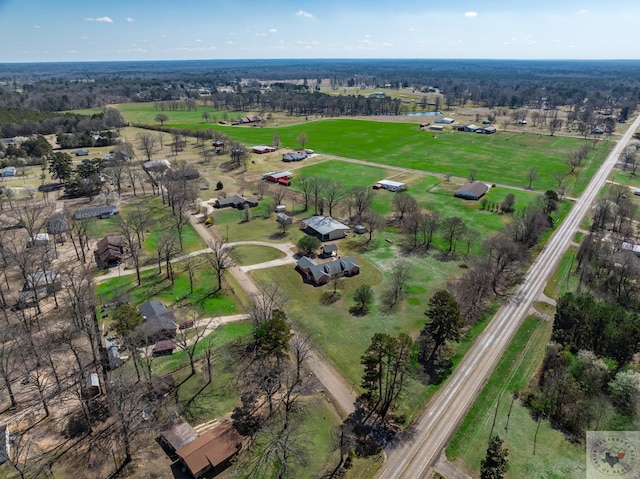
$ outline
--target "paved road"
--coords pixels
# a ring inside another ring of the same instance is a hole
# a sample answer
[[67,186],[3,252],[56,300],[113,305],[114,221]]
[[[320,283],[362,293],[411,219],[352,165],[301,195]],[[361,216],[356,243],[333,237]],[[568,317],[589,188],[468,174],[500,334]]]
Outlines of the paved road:
[[518,301],[503,306],[493,319],[446,383],[432,399],[413,426],[411,440],[392,446],[386,451],[388,459],[375,477],[397,479],[401,478],[414,479],[431,477],[434,464],[483,386],[511,339],[541,293],[544,286],[556,267],[609,175],[620,154],[640,124],[640,115],[623,136],[592,180],[584,194],[578,199],[564,221],[552,236],[532,266],[517,292]]

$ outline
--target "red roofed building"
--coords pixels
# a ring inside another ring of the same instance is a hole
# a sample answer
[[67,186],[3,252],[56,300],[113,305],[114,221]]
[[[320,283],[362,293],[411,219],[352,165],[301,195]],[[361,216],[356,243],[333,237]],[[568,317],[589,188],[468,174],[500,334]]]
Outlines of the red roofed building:
[[230,422],[224,422],[219,425],[207,431],[200,436],[183,447],[176,452],[181,461],[193,477],[197,479],[209,471],[213,471],[218,474],[229,466],[230,462],[238,453],[242,449],[243,438],[237,431]]

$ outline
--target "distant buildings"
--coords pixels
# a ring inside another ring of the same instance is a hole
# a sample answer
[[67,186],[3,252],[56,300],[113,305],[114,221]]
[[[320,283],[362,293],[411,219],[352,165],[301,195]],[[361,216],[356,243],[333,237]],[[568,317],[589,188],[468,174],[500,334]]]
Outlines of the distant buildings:
[[77,210],[74,214],[74,219],[78,220],[85,219],[94,218],[98,218],[103,219],[111,217],[119,213],[118,207],[111,205],[107,205],[105,206],[96,206]]

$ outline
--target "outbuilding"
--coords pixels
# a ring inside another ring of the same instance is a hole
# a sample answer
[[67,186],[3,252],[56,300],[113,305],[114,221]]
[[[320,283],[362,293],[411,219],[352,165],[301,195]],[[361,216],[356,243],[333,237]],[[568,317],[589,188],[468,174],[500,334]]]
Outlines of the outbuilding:
[[175,451],[182,463],[193,477],[197,479],[203,476],[207,472],[212,471],[214,475],[218,474],[229,466],[232,460],[242,448],[243,439],[231,422],[225,421],[204,433],[181,448]]
[[259,145],[252,147],[252,152],[258,154],[262,154],[274,152],[276,151],[276,148],[271,146],[262,145]]
[[403,183],[390,180],[381,180],[374,186],[377,188],[382,188],[390,191],[395,192],[401,191],[405,189],[405,184]]
[[102,219],[109,218],[119,213],[118,207],[111,205],[106,205],[104,206],[96,206],[77,210],[74,214],[74,219],[79,220],[93,218],[98,218]]
[[477,182],[468,183],[464,185],[455,192],[454,196],[459,198],[471,200],[477,200],[486,194],[488,190],[488,186],[484,183],[479,181],[475,181]]
[[439,117],[434,120],[434,123],[439,124],[450,124],[454,123],[455,120],[451,118],[447,117]]
[[317,236],[322,241],[329,241],[344,238],[350,229],[349,227],[330,217],[320,216],[313,216],[303,220],[302,223],[303,228],[309,233]]
[[265,176],[263,176],[265,180],[271,182],[275,183],[278,183],[280,179],[284,179],[289,180],[293,175],[291,172],[287,171],[280,171],[282,172],[278,172],[270,173]]
[[0,176],[3,177],[12,177],[16,175],[16,167],[14,166],[8,166],[1,169],[0,170]]

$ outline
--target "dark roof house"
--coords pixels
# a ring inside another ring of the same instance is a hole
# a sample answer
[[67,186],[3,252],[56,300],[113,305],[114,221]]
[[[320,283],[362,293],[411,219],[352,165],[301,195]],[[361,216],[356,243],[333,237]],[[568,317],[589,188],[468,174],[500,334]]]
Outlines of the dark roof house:
[[455,197],[472,200],[478,200],[488,192],[488,187],[485,183],[478,181],[474,182],[465,184],[454,193]]
[[301,273],[306,281],[318,286],[328,283],[332,279],[336,278],[354,276],[359,274],[360,268],[355,258],[351,257],[338,258],[328,262],[319,264],[307,257],[302,257],[297,262],[296,267]]
[[68,231],[68,226],[65,217],[63,213],[54,213],[48,218],[47,223],[47,233],[53,235],[57,235],[62,233]]
[[198,479],[210,470],[217,474],[227,468],[232,460],[242,448],[243,439],[230,422],[225,422],[209,430],[177,451],[177,454],[184,465],[194,478]]
[[176,327],[176,320],[173,312],[165,307],[161,301],[150,301],[139,306],[138,309],[145,319],[145,321],[142,326],[146,332],[148,339],[155,341],[166,339],[170,339],[175,337]]
[[307,158],[307,156],[308,156],[306,152],[292,152],[290,153],[286,153],[282,155],[282,161],[285,162],[296,162],[301,161]]
[[198,433],[188,424],[184,418],[180,417],[176,421],[171,427],[162,431],[157,441],[171,454],[174,455],[176,451],[181,449],[191,442],[198,438]]
[[97,248],[94,252],[96,262],[99,268],[107,268],[119,264],[122,260],[124,256],[124,242],[121,237],[108,235],[98,241]]
[[157,342],[154,346],[152,353],[153,356],[171,355],[176,348],[176,344],[171,340],[162,340]]
[[226,198],[220,198],[216,199],[214,206],[217,208],[232,207],[239,209],[243,209],[246,204],[250,207],[254,207],[258,206],[258,200],[254,198],[246,198],[240,195],[236,194]]

